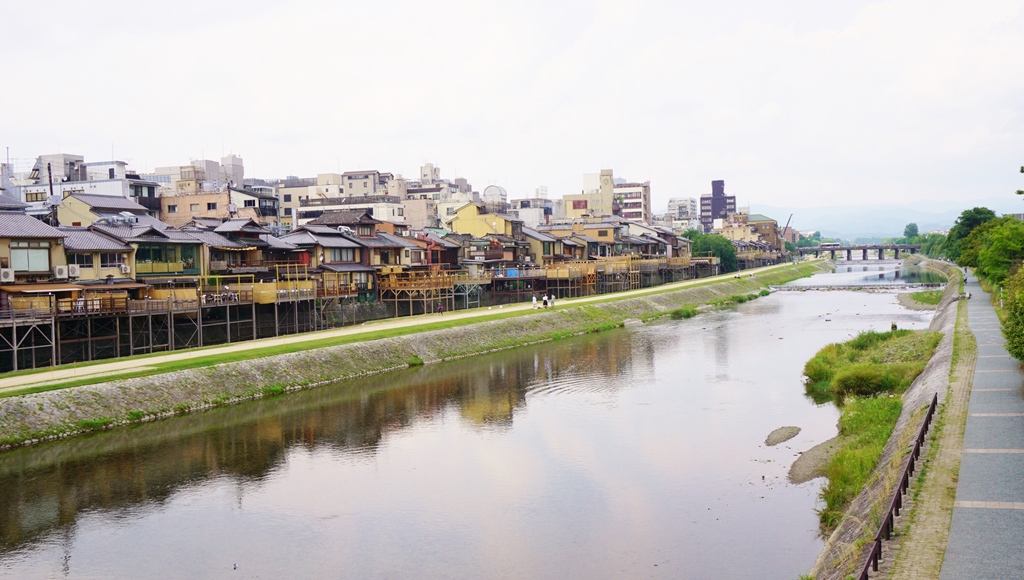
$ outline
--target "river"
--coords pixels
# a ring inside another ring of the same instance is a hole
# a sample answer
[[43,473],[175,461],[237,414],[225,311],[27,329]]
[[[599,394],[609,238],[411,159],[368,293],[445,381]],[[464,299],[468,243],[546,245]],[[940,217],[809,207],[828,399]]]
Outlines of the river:
[[[815,510],[822,479],[794,486],[785,477],[797,453],[835,435],[838,412],[830,405],[816,405],[803,395],[801,366],[821,347],[867,329],[926,328],[932,313],[903,310],[890,292],[783,292],[686,320],[662,321],[491,355],[403,371],[73,439],[13,450],[0,455],[0,575],[7,577],[172,577],[519,578],[530,577],[795,578],[809,569],[822,546]],[[803,428],[797,438],[766,448],[765,436],[784,424]]]

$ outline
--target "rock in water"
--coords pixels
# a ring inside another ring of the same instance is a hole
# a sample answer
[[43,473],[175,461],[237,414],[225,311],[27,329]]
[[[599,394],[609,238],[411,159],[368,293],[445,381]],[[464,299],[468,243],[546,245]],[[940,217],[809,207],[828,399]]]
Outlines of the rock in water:
[[792,426],[785,426],[777,429],[770,433],[764,442],[768,446],[774,446],[793,438],[802,430],[798,427]]

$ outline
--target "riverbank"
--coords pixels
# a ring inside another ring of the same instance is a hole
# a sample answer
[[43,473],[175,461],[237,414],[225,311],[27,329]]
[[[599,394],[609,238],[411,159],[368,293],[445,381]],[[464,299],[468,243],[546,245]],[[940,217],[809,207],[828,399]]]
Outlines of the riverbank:
[[891,499],[898,481],[897,475],[905,468],[909,448],[907,442],[913,439],[920,427],[925,409],[934,395],[938,395],[940,405],[944,403],[948,387],[959,301],[959,270],[942,262],[922,261],[921,266],[943,273],[949,280],[929,331],[942,333],[943,337],[926,367],[903,396],[903,409],[867,485],[852,501],[843,519],[829,538],[811,572],[818,579],[842,579],[855,572],[863,563],[880,522],[880,515]]
[[[323,347],[321,342],[307,341],[304,350],[249,359],[239,347],[239,360],[149,376],[116,379],[105,382],[0,399],[0,443],[5,447],[27,444],[219,406],[420,364],[430,364],[622,326],[629,320],[644,320],[667,315],[680,308],[720,303],[734,296],[756,293],[770,285],[776,285],[828,269],[825,261],[776,267],[743,277],[722,277],[712,283],[705,281],[674,290],[608,295],[562,302],[557,310],[531,311],[527,305],[521,315],[477,322],[467,319],[459,323],[449,316],[451,327],[417,333],[414,327],[405,335],[359,341],[357,336],[347,343]],[[364,332],[373,333],[382,325],[375,325]]]

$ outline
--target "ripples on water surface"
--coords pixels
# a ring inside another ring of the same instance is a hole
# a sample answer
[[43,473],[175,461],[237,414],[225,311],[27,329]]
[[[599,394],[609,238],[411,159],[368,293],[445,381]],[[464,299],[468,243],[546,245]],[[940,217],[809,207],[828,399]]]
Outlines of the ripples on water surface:
[[[837,414],[831,406],[818,407],[804,398],[800,378],[803,363],[825,343],[843,340],[866,328],[924,327],[930,315],[901,310],[892,295],[849,292],[777,293],[730,310],[603,333],[489,356],[395,373],[0,455],[0,574],[12,577],[313,577],[667,577],[795,578],[809,568],[821,547],[814,510],[821,480],[794,487],[784,479],[796,453],[834,435]],[[762,444],[769,431],[785,424],[804,428],[797,438],[771,449]]]

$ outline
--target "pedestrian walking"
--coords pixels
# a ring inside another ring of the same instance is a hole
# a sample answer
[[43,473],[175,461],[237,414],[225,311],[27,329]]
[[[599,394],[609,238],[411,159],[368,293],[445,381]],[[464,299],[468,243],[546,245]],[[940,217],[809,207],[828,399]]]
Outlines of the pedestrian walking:
[[536,295],[533,295],[532,298],[532,307],[533,309],[537,309],[537,299]]
[[550,305],[552,309],[554,308],[555,304],[555,296],[553,293],[550,297]]
[[548,307],[548,296],[545,294],[542,299],[543,303],[543,308],[547,309]]
[[437,307],[437,311],[439,315],[443,315],[444,309],[443,303],[441,302],[439,302]]

